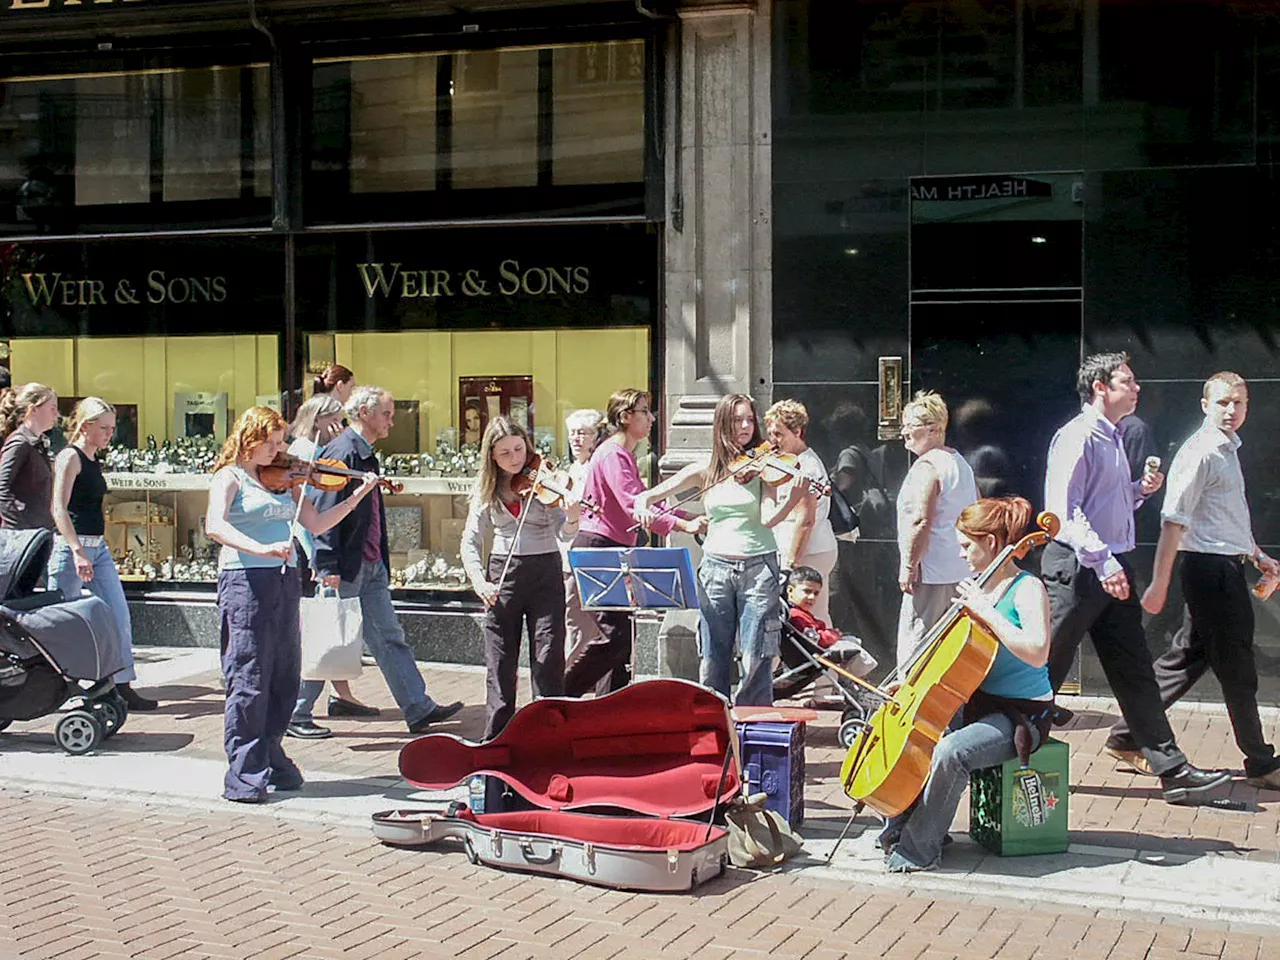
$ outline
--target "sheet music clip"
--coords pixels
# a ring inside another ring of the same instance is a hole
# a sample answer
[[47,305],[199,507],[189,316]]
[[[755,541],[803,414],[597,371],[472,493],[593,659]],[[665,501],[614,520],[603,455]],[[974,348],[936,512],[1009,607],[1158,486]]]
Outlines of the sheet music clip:
[[586,548],[569,550],[569,561],[583,608],[591,610],[696,609],[698,605],[696,582],[688,548]]

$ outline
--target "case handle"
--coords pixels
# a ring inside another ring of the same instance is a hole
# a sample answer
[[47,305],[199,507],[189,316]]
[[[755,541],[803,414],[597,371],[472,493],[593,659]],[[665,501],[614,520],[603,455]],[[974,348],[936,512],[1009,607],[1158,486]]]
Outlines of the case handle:
[[520,849],[525,861],[531,864],[542,865],[551,864],[559,859],[561,850],[559,846],[552,844],[544,857],[536,854],[532,840],[524,837],[520,842]]

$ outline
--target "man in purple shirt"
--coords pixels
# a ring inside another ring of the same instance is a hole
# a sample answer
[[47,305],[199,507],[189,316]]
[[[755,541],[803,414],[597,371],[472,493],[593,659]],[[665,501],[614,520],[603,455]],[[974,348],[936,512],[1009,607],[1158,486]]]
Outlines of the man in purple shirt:
[[1125,353],[1105,353],[1086,357],[1078,372],[1077,387],[1083,406],[1081,413],[1058,430],[1050,444],[1045,487],[1045,506],[1063,521],[1058,537],[1043,551],[1042,574],[1051,604],[1050,680],[1055,691],[1061,686],[1087,631],[1140,754],[1109,743],[1107,752],[1161,779],[1164,799],[1177,803],[1226,783],[1231,777],[1224,771],[1203,771],[1191,765],[1177,746],[1161,702],[1142,623],[1142,611],[1132,585],[1132,569],[1127,555],[1135,548],[1134,510],[1161,487],[1164,477],[1157,469],[1134,482],[1117,423],[1136,409],[1140,389]]

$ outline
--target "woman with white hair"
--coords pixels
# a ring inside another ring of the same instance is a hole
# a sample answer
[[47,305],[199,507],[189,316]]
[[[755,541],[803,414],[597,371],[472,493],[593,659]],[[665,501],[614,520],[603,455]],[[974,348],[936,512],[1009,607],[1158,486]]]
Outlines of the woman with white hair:
[[[586,408],[572,411],[565,420],[569,450],[572,458],[566,470],[571,482],[571,491],[580,496],[588,471],[588,465],[599,440],[605,416],[598,410]],[[576,651],[580,645],[593,642],[600,633],[595,617],[582,608],[580,597],[574,585],[568,560],[569,542],[562,541],[560,547],[566,594],[566,644],[568,651]]]
[[922,636],[947,610],[956,596],[957,584],[971,575],[961,551],[955,525],[963,509],[979,499],[973,471],[961,455],[944,442],[949,414],[943,398],[934,391],[920,391],[903,409],[901,435],[906,449],[917,457],[904,479],[897,502],[898,538],[901,560],[898,581],[903,595],[897,635],[897,663],[902,668]]
[[57,533],[48,566],[48,582],[70,600],[80,596],[84,588],[105,602],[111,610],[119,636],[125,666],[113,676],[116,687],[130,710],[154,710],[158,705],[156,700],[143,697],[130,687],[136,677],[132,649],[131,617],[117,569],[106,542],[103,500],[108,488],[95,455],[109,445],[117,424],[115,410],[107,401],[90,396],[77,403],[67,428],[68,446],[57,455],[53,469],[52,514]]

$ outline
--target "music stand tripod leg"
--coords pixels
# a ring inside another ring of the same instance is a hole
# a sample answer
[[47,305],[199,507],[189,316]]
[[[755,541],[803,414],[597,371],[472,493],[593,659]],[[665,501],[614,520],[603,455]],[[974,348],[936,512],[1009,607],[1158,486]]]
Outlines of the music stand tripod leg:
[[826,866],[830,865],[837,851],[851,829],[855,820],[860,814],[864,808],[865,804],[863,801],[857,801],[853,810],[835,844],[822,865]]

